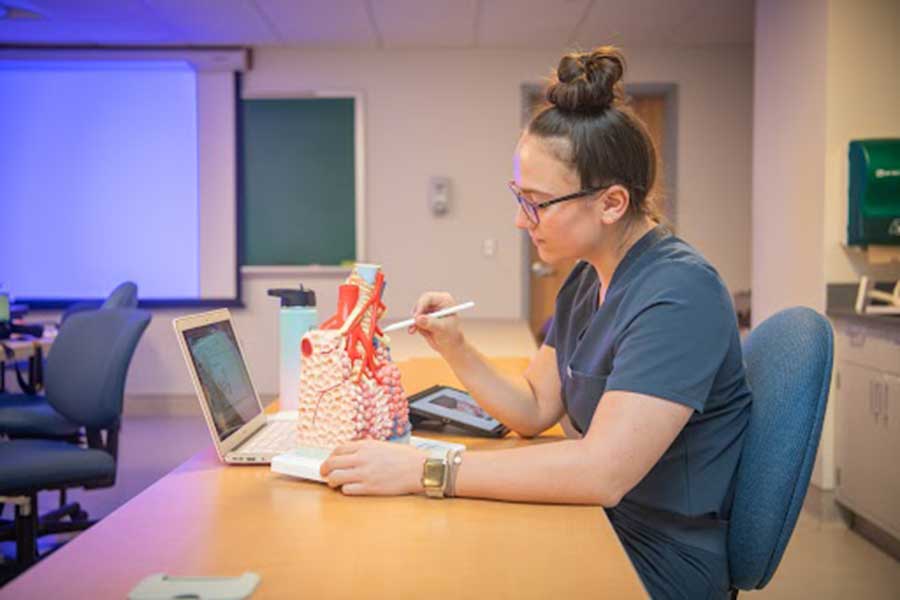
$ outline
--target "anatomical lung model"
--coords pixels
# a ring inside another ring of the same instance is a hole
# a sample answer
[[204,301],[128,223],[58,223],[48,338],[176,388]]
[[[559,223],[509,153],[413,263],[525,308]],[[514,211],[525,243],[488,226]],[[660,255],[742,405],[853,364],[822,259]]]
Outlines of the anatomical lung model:
[[309,446],[330,447],[347,441],[362,439],[397,440],[406,439],[409,433],[408,405],[401,386],[399,369],[390,359],[389,338],[378,328],[378,321],[386,308],[382,301],[385,282],[380,266],[357,264],[350,276],[339,289],[338,312],[302,338],[301,345],[302,357],[299,406],[299,444]]

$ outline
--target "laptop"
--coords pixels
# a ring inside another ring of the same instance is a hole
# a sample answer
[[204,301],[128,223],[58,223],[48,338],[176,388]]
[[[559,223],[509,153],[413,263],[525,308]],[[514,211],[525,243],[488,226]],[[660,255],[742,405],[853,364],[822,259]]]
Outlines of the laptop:
[[235,331],[230,313],[226,308],[175,319],[173,323],[178,341],[185,359],[219,458],[225,463],[238,464],[268,464],[277,455],[293,450],[297,445],[297,412],[266,415],[249,374]]

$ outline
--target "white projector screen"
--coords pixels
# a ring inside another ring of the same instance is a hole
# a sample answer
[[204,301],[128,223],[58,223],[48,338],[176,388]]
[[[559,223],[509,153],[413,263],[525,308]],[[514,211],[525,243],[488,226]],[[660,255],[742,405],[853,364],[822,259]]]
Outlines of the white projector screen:
[[104,298],[120,282],[130,280],[138,284],[140,300],[166,304],[239,300],[236,228],[236,112],[235,75],[229,71],[202,72],[179,60],[134,60],[22,61],[0,59],[0,198],[8,260],[4,262],[0,281],[15,298],[37,305],[61,305],[75,300]]

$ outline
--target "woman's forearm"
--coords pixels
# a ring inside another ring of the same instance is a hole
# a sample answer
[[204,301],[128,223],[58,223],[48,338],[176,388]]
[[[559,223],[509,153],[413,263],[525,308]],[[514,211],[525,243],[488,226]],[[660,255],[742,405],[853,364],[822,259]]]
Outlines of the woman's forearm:
[[485,410],[509,428],[523,435],[530,436],[539,434],[544,428],[543,424],[546,420],[541,410],[533,390],[524,375],[506,376],[496,371],[489,363],[486,358],[467,342],[463,342],[457,349],[443,353],[444,358],[465,387]]
[[505,450],[464,453],[457,471],[455,486],[456,495],[522,501],[591,504],[613,507],[650,472],[678,436],[694,412],[690,407],[656,397],[624,391],[609,391],[604,394],[594,414],[587,434],[583,439],[552,442]]
[[455,484],[455,496],[515,501],[615,506],[622,496],[611,484],[615,476],[606,477],[602,465],[593,464],[584,440],[568,440],[506,450],[465,452]]

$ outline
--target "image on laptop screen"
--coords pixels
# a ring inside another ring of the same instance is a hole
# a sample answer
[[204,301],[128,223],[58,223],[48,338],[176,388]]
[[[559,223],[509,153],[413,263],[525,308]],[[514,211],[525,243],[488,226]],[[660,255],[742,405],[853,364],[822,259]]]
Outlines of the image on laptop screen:
[[225,439],[261,412],[244,362],[237,344],[235,335],[229,321],[221,321],[183,331],[185,340],[220,440]]

